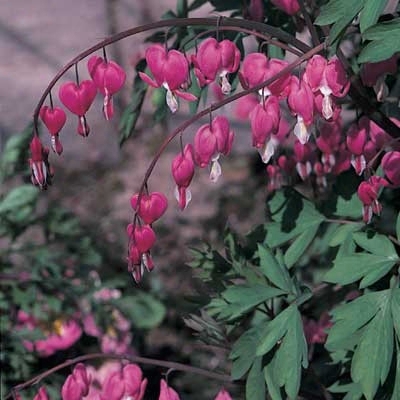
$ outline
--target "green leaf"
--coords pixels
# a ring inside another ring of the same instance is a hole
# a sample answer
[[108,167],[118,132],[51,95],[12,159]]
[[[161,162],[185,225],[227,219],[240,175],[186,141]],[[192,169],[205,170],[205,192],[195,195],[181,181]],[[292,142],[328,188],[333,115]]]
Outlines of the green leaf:
[[372,400],[377,390],[380,383],[384,383],[388,375],[393,355],[393,323],[390,310],[390,305],[387,301],[384,307],[383,305],[378,312],[365,328],[362,335],[353,357],[351,367],[351,376],[354,382],[359,383],[367,400]]
[[288,268],[291,268],[298,260],[301,257],[313,240],[319,228],[319,224],[316,224],[305,231],[301,234],[294,240],[286,251],[284,257],[285,263]]
[[360,28],[361,34],[368,28],[373,25],[377,22],[379,17],[382,13],[388,1],[389,0],[365,0],[365,3],[363,9],[360,14]]
[[358,63],[372,62],[376,62],[388,59],[394,54],[400,50],[400,18],[396,18],[390,21],[379,23],[367,29],[362,36],[364,41],[367,40],[372,40],[362,50],[358,58]]
[[0,202],[0,214],[5,214],[17,212],[21,208],[27,206],[32,210],[33,209],[33,205],[36,201],[39,193],[38,189],[34,186],[30,184],[26,184],[17,187],[11,190]]
[[234,344],[231,352],[229,356],[230,359],[233,360],[231,372],[232,379],[235,380],[239,379],[249,370],[252,365],[254,360],[256,357],[255,353],[257,344],[261,337],[260,328],[260,324],[255,326],[244,332]]
[[395,265],[398,260],[390,257],[383,256],[366,253],[358,253],[353,255],[340,257],[335,259],[333,266],[324,276],[324,281],[332,283],[337,283],[342,285],[346,285],[357,281],[362,278],[360,284],[360,288],[366,287],[374,283],[389,272],[391,268]]
[[399,343],[400,343],[400,288],[394,288],[392,293],[391,302],[391,307],[392,317],[394,322],[394,326]]
[[223,292],[222,291],[222,296],[227,303],[221,303],[219,299],[213,299],[209,304],[207,309],[209,310],[211,315],[217,315],[219,319],[230,321],[235,319],[255,309],[260,304],[272,298],[285,294],[285,292],[275,288],[262,285],[255,285],[251,286],[232,286]]
[[399,213],[397,218],[396,225],[396,235],[398,240],[400,241],[400,213]]
[[394,260],[398,258],[396,250],[392,242],[384,235],[375,233],[373,236],[369,236],[368,233],[362,232],[353,233],[353,238],[356,243],[365,250],[373,254],[386,257]]
[[365,225],[361,224],[355,224],[351,223],[349,224],[344,224],[338,225],[336,230],[332,236],[329,242],[329,246],[334,247],[339,246],[353,236],[351,236],[351,233],[360,229]]
[[321,26],[333,24],[330,31],[329,40],[330,44],[334,43],[339,36],[350,23],[355,18],[362,8],[365,0],[330,0],[328,3],[321,7],[320,13],[314,23]]
[[397,354],[395,367],[396,369],[396,374],[394,387],[392,396],[390,400],[400,400],[400,341],[398,341],[396,347],[396,352]]
[[158,326],[164,318],[166,313],[166,309],[164,305],[153,296],[150,294],[141,292],[133,296],[124,296],[116,302],[116,304],[124,314],[130,317],[134,326],[143,329],[149,329]]
[[257,357],[254,361],[246,380],[246,399],[253,400],[265,400],[265,382],[262,370],[262,357]]
[[260,268],[263,274],[277,287],[288,293],[292,292],[293,288],[292,282],[290,278],[289,274],[286,268],[280,265],[270,249],[268,247],[258,244],[258,254],[260,258]]
[[362,216],[362,205],[358,197],[357,193],[355,193],[348,199],[341,196],[337,197],[336,208],[334,215],[341,217],[347,217],[357,219]]
[[141,112],[142,107],[147,90],[148,85],[141,79],[138,73],[139,71],[143,72],[146,67],[146,61],[143,59],[137,63],[136,70],[137,74],[134,80],[132,90],[131,100],[129,104],[123,113],[120,121],[119,128],[120,133],[119,140],[120,146],[130,137],[134,130],[139,117]]
[[[305,369],[308,364],[307,344],[304,336],[303,327],[300,313],[298,311],[296,306],[292,305],[286,310],[290,310],[287,315],[289,317],[286,321],[286,331],[277,346],[269,368],[266,368],[266,375],[265,377],[269,391],[276,396],[278,392],[278,387],[284,387],[287,394],[290,399],[296,399],[300,387],[301,371],[302,365]],[[272,324],[280,316],[278,315],[273,321],[268,324]]]

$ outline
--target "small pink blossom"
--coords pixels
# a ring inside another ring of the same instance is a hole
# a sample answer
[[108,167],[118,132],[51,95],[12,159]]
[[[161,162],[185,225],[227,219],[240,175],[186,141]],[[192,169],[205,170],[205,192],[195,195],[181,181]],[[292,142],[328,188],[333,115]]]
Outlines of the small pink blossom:
[[37,394],[35,395],[33,400],[49,400],[48,394],[45,387],[43,386],[41,386]]
[[87,65],[89,73],[98,90],[104,95],[103,109],[103,113],[107,121],[110,120],[114,114],[113,101],[112,96],[122,88],[125,82],[126,74],[122,67],[113,61],[102,60],[104,59],[95,55],[89,58]]
[[250,19],[259,22],[263,22],[264,18],[264,7],[263,0],[250,0],[250,2],[247,9],[248,17]]
[[386,177],[391,184],[396,187],[400,186],[400,151],[390,151],[385,154],[382,159],[381,164]]
[[155,44],[146,49],[146,62],[154,78],[153,79],[143,72],[139,72],[139,75],[143,81],[154,87],[162,87],[167,90],[166,97],[166,101],[168,106],[173,113],[177,111],[178,107],[177,96],[189,101],[194,101],[197,99],[193,94],[184,92],[181,89],[186,86],[189,79],[189,64],[184,54],[176,50],[168,50],[163,46],[159,44]]
[[300,8],[298,2],[298,0],[271,0],[272,4],[273,4],[278,8],[282,10],[289,15],[293,15],[297,13],[298,12]]
[[373,176],[366,181],[364,181],[359,185],[357,193],[359,198],[363,204],[363,221],[370,224],[372,217],[373,214],[380,215],[382,207],[378,200],[379,192],[382,187],[388,186],[388,183],[385,179],[378,176]]
[[64,83],[59,90],[59,96],[60,100],[69,111],[78,116],[79,120],[77,130],[78,134],[85,137],[89,135],[90,129],[86,120],[85,115],[93,102],[97,92],[96,86],[92,80],[84,80],[79,85],[73,82]]
[[39,114],[41,119],[49,131],[51,138],[51,142],[53,151],[59,155],[62,153],[63,149],[62,145],[59,139],[59,133],[65,124],[66,120],[66,115],[63,109],[59,107],[54,107],[42,106]]
[[38,136],[35,135],[32,139],[30,143],[30,150],[31,156],[29,160],[29,164],[31,169],[31,180],[33,184],[38,186],[42,189],[46,189],[49,184],[51,184],[51,179],[53,175],[48,161],[49,149],[43,146]]
[[[149,195],[143,194],[140,196],[137,193],[131,197],[131,204],[132,208],[136,211],[145,224],[151,224],[161,217],[165,212],[168,206],[168,201],[164,194],[157,192],[153,192]],[[140,198],[140,203],[138,206],[138,202],[139,196]]]
[[78,363],[75,367],[72,373],[68,376],[63,385],[61,391],[61,395],[63,400],[80,400],[88,394],[89,390],[90,383],[90,379],[87,373],[86,368],[83,363]]
[[181,210],[184,210],[187,206],[191,199],[191,193],[188,188],[194,175],[195,166],[194,159],[194,152],[192,144],[187,144],[183,150],[183,152],[179,154],[173,159],[171,169],[174,180],[176,184],[175,195]]
[[222,388],[218,393],[214,400],[232,400],[232,398],[229,393],[226,389]]
[[159,400],[180,400],[180,398],[178,394],[173,388],[169,387],[165,380],[163,378],[160,382],[160,391]]
[[325,343],[327,335],[326,330],[332,326],[332,321],[331,323],[329,314],[325,312],[320,317],[318,321],[313,320],[315,319],[310,319],[303,317],[303,323],[305,336],[308,344]]
[[231,86],[227,78],[227,74],[236,72],[239,67],[240,59],[240,52],[235,43],[229,40],[224,40],[220,42],[213,38],[206,38],[200,45],[196,54],[192,56],[192,60],[194,67],[194,71],[199,81],[200,86],[206,85],[214,81],[218,75],[223,94],[229,94],[231,90]]

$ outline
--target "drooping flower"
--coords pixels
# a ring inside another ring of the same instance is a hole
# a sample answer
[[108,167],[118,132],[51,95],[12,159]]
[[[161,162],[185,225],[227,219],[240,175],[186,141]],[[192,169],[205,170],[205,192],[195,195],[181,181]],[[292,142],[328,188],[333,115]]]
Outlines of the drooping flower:
[[200,127],[196,133],[194,139],[194,157],[197,164],[202,168],[206,167],[211,161],[212,165],[210,175],[211,181],[216,182],[221,174],[221,168],[218,160],[221,154],[228,155],[232,147],[234,136],[233,132],[230,128],[229,122],[227,118],[223,116],[217,116],[212,120],[211,124],[206,124]]
[[332,322],[330,321],[330,317],[328,313],[324,312],[317,321],[304,317],[303,318],[303,324],[305,336],[308,344],[325,343],[327,336],[327,329],[332,326]]
[[51,184],[51,179],[53,174],[48,161],[49,149],[43,146],[38,136],[35,135],[32,139],[30,143],[30,150],[31,156],[29,160],[29,163],[31,171],[31,179],[33,184],[39,186],[40,189],[46,189],[49,184]]
[[[151,224],[162,216],[165,212],[168,206],[168,201],[164,194],[157,192],[153,192],[148,195],[144,194],[140,195],[136,194],[131,197],[131,204],[132,208],[136,211],[145,224]],[[140,203],[138,204],[139,196],[140,198]]]
[[306,180],[310,175],[312,171],[312,164],[314,151],[312,145],[309,141],[303,145],[298,141],[296,141],[293,147],[296,163],[296,169],[299,175],[302,180]]
[[196,54],[192,56],[192,60],[194,67],[194,71],[199,81],[200,86],[206,85],[214,81],[218,75],[220,81],[221,89],[224,94],[229,94],[231,90],[231,86],[227,78],[227,74],[236,72],[239,67],[240,61],[240,52],[235,43],[229,40],[224,40],[219,42],[214,38],[206,38],[200,45]]
[[184,54],[176,50],[168,50],[163,46],[159,44],[155,44],[146,49],[146,61],[149,68],[153,75],[154,79],[153,79],[143,72],[138,72],[141,79],[150,85],[157,88],[162,87],[167,90],[166,97],[166,101],[168,106],[173,113],[177,111],[178,107],[177,96],[189,101],[194,101],[197,97],[190,93],[184,92],[181,89],[186,86],[189,79],[189,64]]
[[314,117],[314,97],[311,89],[305,81],[294,76],[292,76],[287,100],[290,111],[297,117],[297,122],[294,128],[294,133],[302,144],[305,144],[308,140],[312,132]]
[[365,155],[365,147],[367,143],[368,137],[368,122],[363,118],[357,123],[351,125],[347,133],[346,138],[346,144],[352,155],[351,163],[357,174],[361,175],[365,169],[367,163]]
[[40,110],[39,116],[49,131],[51,138],[51,143],[53,151],[59,155],[62,153],[63,149],[62,145],[59,139],[59,133],[65,124],[66,120],[66,115],[63,109],[59,107],[53,107],[43,106]]
[[248,14],[247,18],[258,22],[263,22],[264,18],[264,7],[263,0],[250,0],[250,2],[247,8],[247,14]]
[[229,393],[226,389],[222,388],[218,393],[214,400],[232,400],[232,398]]
[[35,395],[33,400],[49,400],[48,394],[46,388],[43,386],[42,385],[39,389],[39,390],[36,395]]
[[79,85],[73,82],[64,83],[59,90],[59,96],[60,100],[69,111],[78,116],[79,119],[77,131],[79,135],[86,137],[90,131],[89,125],[87,123],[85,115],[93,102],[97,92],[96,86],[92,80],[84,80]]
[[272,4],[273,4],[278,8],[282,10],[289,15],[293,15],[297,13],[300,9],[299,5],[298,0],[271,0]]
[[384,178],[377,176],[372,176],[366,181],[361,182],[358,188],[357,193],[359,198],[363,204],[363,221],[370,224],[372,217],[373,214],[380,215],[382,210],[382,206],[378,200],[379,192],[382,187],[388,186],[388,182]]
[[307,63],[304,74],[304,79],[310,86],[313,92],[321,92],[323,96],[322,105],[322,114],[325,119],[331,119],[334,114],[334,105],[331,95],[340,98],[344,97],[347,93],[350,86],[350,82],[346,76],[346,73],[341,63],[337,58],[333,58],[328,61],[323,57],[319,55],[314,55]]
[[381,162],[382,168],[388,180],[393,186],[398,187],[400,186],[400,151],[391,151],[386,153],[383,157]]
[[178,202],[180,209],[182,210],[186,208],[191,199],[191,193],[188,188],[194,175],[195,168],[194,159],[194,153],[192,144],[187,144],[182,152],[175,157],[172,162],[171,170],[175,183],[176,183],[175,196]]
[[102,60],[104,59],[94,55],[89,59],[87,64],[89,73],[98,90],[104,95],[103,109],[103,113],[107,121],[110,120],[114,114],[113,101],[112,96],[122,88],[125,82],[126,74],[122,67],[113,61]]
[[68,376],[63,385],[61,391],[61,395],[63,400],[80,400],[88,394],[89,390],[90,383],[90,379],[87,373],[86,368],[83,363],[78,363],[75,367],[72,373]]
[[180,398],[178,394],[173,388],[169,387],[165,380],[163,378],[160,382],[160,391],[159,400],[180,400]]

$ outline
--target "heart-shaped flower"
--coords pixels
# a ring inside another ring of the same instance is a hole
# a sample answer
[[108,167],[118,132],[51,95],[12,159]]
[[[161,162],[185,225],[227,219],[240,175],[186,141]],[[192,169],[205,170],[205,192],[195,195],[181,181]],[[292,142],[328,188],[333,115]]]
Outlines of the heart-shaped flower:
[[127,229],[128,236],[131,238],[136,245],[138,251],[143,254],[149,251],[154,244],[156,239],[155,233],[152,228],[148,225],[140,226],[132,224],[128,224]]
[[49,131],[51,135],[55,135],[59,133],[65,124],[66,120],[66,115],[63,109],[59,107],[42,106],[39,114],[42,121]]
[[151,224],[162,216],[168,207],[168,203],[167,199],[164,194],[158,192],[154,192],[149,195],[143,194],[140,198],[140,204],[138,205],[139,194],[133,195],[131,199],[131,206],[137,213],[141,218],[145,224]]

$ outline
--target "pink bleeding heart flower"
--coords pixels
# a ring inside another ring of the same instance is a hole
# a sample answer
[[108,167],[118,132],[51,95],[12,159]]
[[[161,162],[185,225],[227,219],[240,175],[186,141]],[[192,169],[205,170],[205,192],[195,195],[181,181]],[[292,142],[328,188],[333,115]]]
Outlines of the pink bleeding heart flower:
[[160,382],[160,391],[159,400],[180,400],[180,398],[178,394],[173,388],[169,387],[165,380],[163,378]]
[[296,141],[293,147],[296,163],[296,169],[300,177],[303,181],[307,179],[310,175],[312,171],[312,163],[313,159],[314,151],[313,145],[309,142],[302,144],[298,141]]
[[232,400],[232,398],[229,393],[226,389],[222,388],[218,393],[214,400]]
[[39,116],[49,131],[51,135],[51,142],[53,151],[59,155],[62,153],[63,149],[62,145],[59,139],[59,133],[65,124],[66,120],[66,115],[63,109],[59,107],[53,107],[43,106],[40,110]]
[[342,128],[340,120],[330,122],[330,121],[321,120],[319,126],[319,136],[316,141],[316,146],[320,149],[322,153],[321,160],[324,167],[325,173],[330,173],[332,169],[336,163],[336,159],[335,152],[339,151],[342,134]]
[[194,152],[192,144],[187,144],[182,152],[175,157],[172,162],[171,170],[174,180],[176,184],[175,192],[175,196],[178,202],[180,209],[183,210],[186,208],[191,199],[191,193],[188,188],[194,175],[195,168],[194,157]]
[[122,88],[126,79],[126,74],[122,67],[113,61],[107,61],[98,56],[92,56],[87,63],[89,73],[98,90],[104,95],[103,112],[106,120],[110,120],[114,114],[113,101],[112,96]]
[[43,146],[38,136],[35,135],[32,139],[30,145],[31,158],[29,160],[31,171],[31,179],[33,184],[39,186],[40,189],[46,189],[49,184],[51,184],[51,179],[53,174],[48,161],[49,149]]
[[86,371],[86,367],[80,363],[75,366],[73,373],[68,376],[63,385],[61,391],[61,395],[63,400],[80,400],[88,394],[89,390],[90,383],[90,379]]
[[128,224],[127,228],[127,232],[129,237],[133,242],[138,250],[142,254],[147,252],[151,249],[155,242],[156,238],[155,234],[153,230],[149,225],[145,225],[141,226],[132,224]]
[[194,101],[198,98],[192,94],[183,92],[180,89],[186,86],[189,79],[189,64],[184,54],[176,50],[172,50],[168,51],[165,47],[159,44],[154,44],[146,50],[146,61],[149,68],[153,75],[154,79],[153,79],[143,72],[138,72],[141,79],[150,85],[157,88],[162,87],[167,90],[166,97],[166,101],[168,106],[173,113],[177,111],[178,107],[176,96],[180,97],[188,101]]
[[[285,61],[273,58],[269,60],[263,53],[250,53],[244,58],[241,71],[239,73],[239,78],[244,89],[248,89],[258,85],[269,79],[272,78],[289,64]],[[286,98],[288,91],[288,87],[291,79],[289,74],[281,77],[259,91],[260,96],[264,97],[271,95],[271,94],[280,98]]]
[[376,94],[376,97],[379,102],[383,102],[389,94],[389,90],[385,82],[386,77],[390,74],[394,76],[397,72],[397,65],[398,55],[396,54],[390,58],[376,63],[366,63],[362,65],[360,76],[362,81],[365,86],[373,87]]
[[239,67],[241,54],[235,43],[229,40],[224,40],[220,42],[213,38],[206,38],[200,45],[196,55],[192,55],[192,62],[195,67],[194,71],[199,81],[201,87],[214,81],[218,75],[223,95],[224,94],[229,94],[231,90],[231,86],[227,78],[227,74],[236,72]]
[[220,154],[228,155],[232,147],[234,136],[233,131],[231,131],[228,119],[223,116],[217,116],[212,120],[211,124],[206,124],[200,127],[196,133],[194,139],[194,157],[197,164],[202,168],[206,167],[211,161],[212,165],[210,175],[210,180],[216,182],[221,174],[222,172],[221,167],[218,161]]
[[264,20],[264,7],[263,0],[250,0],[250,2],[247,8],[247,18],[258,22],[263,22]]
[[396,187],[400,186],[400,151],[390,151],[385,154],[382,159],[381,164],[385,175],[392,185]]
[[[145,224],[151,224],[162,216],[165,212],[168,206],[168,201],[164,194],[158,192],[154,192],[149,195],[143,194],[142,195],[136,194],[131,197],[131,204],[132,208],[136,211]],[[139,196],[140,198],[140,204],[138,205]]]
[[49,400],[49,397],[46,388],[43,386],[41,386],[37,394],[35,395],[33,400]]
[[85,137],[89,135],[90,129],[84,116],[93,102],[97,92],[96,86],[92,80],[85,80],[78,85],[73,82],[64,83],[59,90],[59,96],[60,100],[68,110],[79,117],[79,122],[77,131],[80,135]]
[[252,135],[252,140],[253,146],[257,148],[264,163],[268,162],[273,152],[271,148],[268,146],[271,135],[276,134],[278,131],[280,119],[280,110],[278,98],[274,96],[269,96],[264,102],[264,104],[258,104],[250,114],[250,118]]
[[273,4],[278,8],[282,10],[289,15],[293,15],[297,13],[300,9],[299,5],[298,0],[271,0],[272,4]]
[[358,188],[357,193],[359,198],[363,204],[363,221],[370,224],[372,217],[373,214],[380,215],[382,210],[382,206],[378,200],[379,192],[382,187],[388,186],[388,182],[384,178],[377,176],[372,176],[366,181],[361,182]]
[[297,117],[297,122],[294,128],[294,133],[302,144],[304,144],[308,141],[313,129],[314,113],[314,97],[311,88],[304,80],[300,80],[296,77],[292,76],[287,100],[290,111]]
[[334,107],[331,95],[341,98],[347,94],[350,86],[350,82],[346,76],[346,73],[340,61],[336,57],[328,61],[323,57],[319,55],[314,55],[307,63],[304,75],[304,80],[308,83],[314,93],[315,92],[319,91],[323,94],[322,107],[322,114],[325,119],[330,119],[334,114]]
[[368,136],[368,122],[364,123],[366,119],[362,119],[356,124],[352,124],[349,129],[346,136],[346,144],[348,149],[352,154],[351,163],[357,174],[360,175],[362,174],[366,167],[367,162],[364,153],[367,142]]

